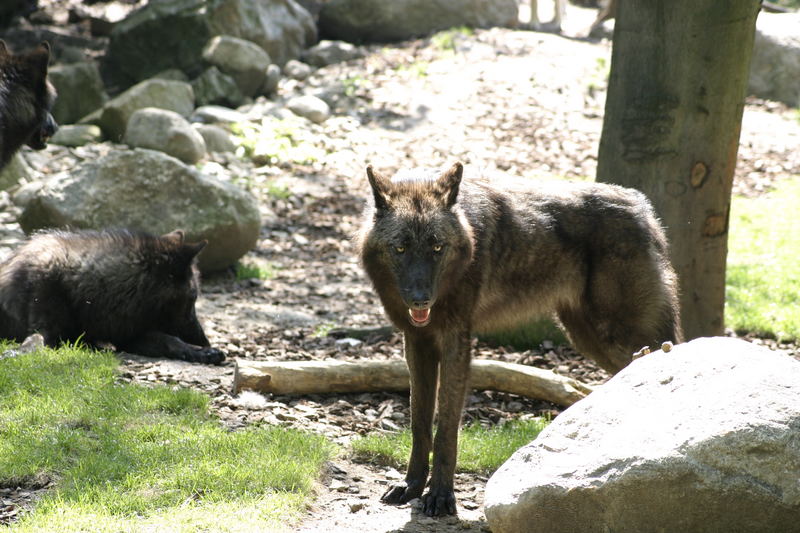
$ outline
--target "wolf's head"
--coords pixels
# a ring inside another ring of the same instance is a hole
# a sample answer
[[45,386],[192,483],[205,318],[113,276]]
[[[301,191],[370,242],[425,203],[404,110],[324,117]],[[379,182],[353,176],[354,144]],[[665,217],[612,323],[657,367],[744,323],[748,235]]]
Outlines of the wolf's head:
[[154,261],[156,277],[161,284],[160,291],[162,298],[162,326],[166,332],[176,336],[188,343],[200,346],[210,346],[196,315],[195,305],[199,292],[199,272],[196,265],[198,254],[208,245],[206,240],[193,243],[187,243],[182,229],[154,238]]
[[55,99],[55,91],[47,78],[48,65],[50,58],[50,48],[47,42],[41,43],[38,47],[25,53],[14,54],[9,51],[4,41],[0,40],[0,119],[4,132],[2,140],[2,156],[7,160],[23,143],[35,149],[43,149],[49,139],[57,130],[57,125],[50,112]]
[[362,239],[362,262],[386,306],[405,307],[410,324],[421,328],[431,322],[436,300],[455,285],[471,261],[474,246],[471,227],[458,203],[459,189],[464,170],[460,162],[437,176],[418,170],[389,179],[376,171],[371,166],[367,167],[367,175],[372,189],[374,202],[368,215],[367,228]]

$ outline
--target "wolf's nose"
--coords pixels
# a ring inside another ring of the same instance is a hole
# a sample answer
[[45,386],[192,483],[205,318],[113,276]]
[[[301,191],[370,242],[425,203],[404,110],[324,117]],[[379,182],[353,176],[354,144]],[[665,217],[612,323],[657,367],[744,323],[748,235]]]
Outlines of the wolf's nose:
[[413,300],[411,303],[413,308],[418,309],[426,309],[430,307],[431,306],[431,302],[428,298],[424,300]]

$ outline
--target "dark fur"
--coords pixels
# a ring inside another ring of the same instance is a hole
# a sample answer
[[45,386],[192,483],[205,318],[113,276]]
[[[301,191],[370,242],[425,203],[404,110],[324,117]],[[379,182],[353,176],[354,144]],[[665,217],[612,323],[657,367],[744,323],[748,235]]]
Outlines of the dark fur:
[[50,57],[50,49],[48,43],[43,43],[33,50],[23,54],[13,54],[8,50],[4,41],[0,40],[0,170],[6,166],[11,158],[24,144],[38,150],[45,147],[48,139],[57,131],[57,124],[50,113],[55,97],[55,91],[47,79],[47,70]]
[[217,364],[226,357],[221,351],[211,348],[195,313],[195,303],[199,288],[199,276],[195,258],[207,242],[185,243],[183,232],[177,231],[160,237],[121,230],[72,232],[54,231],[36,234],[0,266],[0,337],[21,341],[35,331],[43,335],[46,344],[51,346],[81,338],[91,345],[111,343],[118,349],[143,355]]
[[[537,316],[556,314],[576,348],[613,373],[623,368],[641,346],[681,341],[675,273],[669,263],[666,238],[649,202],[640,192],[612,185],[567,182],[511,181],[491,185],[480,180],[462,180],[462,167],[459,163],[440,175],[420,170],[389,180],[368,167],[374,202],[368,207],[360,240],[361,261],[393,323],[404,332],[405,354],[411,374],[411,404],[413,444],[405,482],[388,489],[382,500],[401,504],[421,495],[428,475],[428,456],[434,450],[429,492],[423,497],[424,512],[430,516],[456,512],[453,485],[458,428],[468,383],[471,333],[509,327]],[[438,431],[433,442],[432,426],[438,379]],[[410,315],[413,308],[419,316],[416,324]]]

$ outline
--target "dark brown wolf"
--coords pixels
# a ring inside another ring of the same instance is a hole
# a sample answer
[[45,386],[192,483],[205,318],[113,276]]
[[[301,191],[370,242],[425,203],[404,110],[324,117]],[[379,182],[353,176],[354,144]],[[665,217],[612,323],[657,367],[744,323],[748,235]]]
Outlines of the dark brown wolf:
[[226,356],[220,351],[211,347],[195,314],[195,303],[199,289],[199,277],[195,258],[207,242],[185,243],[183,231],[176,231],[159,237],[125,230],[71,232],[53,231],[36,234],[0,265],[0,337],[20,341],[38,331],[48,346],[81,338],[90,345],[113,344],[116,349],[147,356],[172,358],[205,363],[220,363]]
[[50,58],[50,49],[46,41],[30,52],[15,55],[9,51],[4,41],[0,40],[0,170],[6,166],[11,158],[24,144],[34,149],[44,149],[49,138],[57,131],[57,125],[50,112],[55,99],[55,90],[47,79],[47,71]]
[[[622,369],[641,346],[681,341],[676,276],[670,264],[665,234],[648,201],[640,192],[612,185],[564,182],[512,181],[490,184],[480,180],[462,180],[463,167],[459,162],[443,173],[415,170],[390,179],[367,167],[367,173],[373,194],[359,239],[361,261],[391,321],[404,332],[405,355],[411,374],[411,423],[413,443],[405,481],[390,488],[381,498],[387,503],[404,503],[421,495],[429,473],[429,453],[434,450],[429,490],[423,498],[423,511],[430,516],[456,512],[453,485],[458,431],[467,390],[471,333],[508,327],[542,314],[556,314],[575,347],[613,373]],[[438,380],[438,428],[434,442],[432,428]]]

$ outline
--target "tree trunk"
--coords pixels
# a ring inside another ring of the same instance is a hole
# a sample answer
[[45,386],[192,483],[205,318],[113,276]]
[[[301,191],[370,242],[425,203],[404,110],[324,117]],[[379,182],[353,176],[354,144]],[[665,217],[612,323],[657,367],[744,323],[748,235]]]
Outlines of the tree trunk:
[[687,339],[724,333],[725,272],[730,201],[759,0],[621,0],[617,10],[611,68],[596,180],[641,189],[653,203],[666,228],[671,245],[671,257],[680,280],[682,325]]

